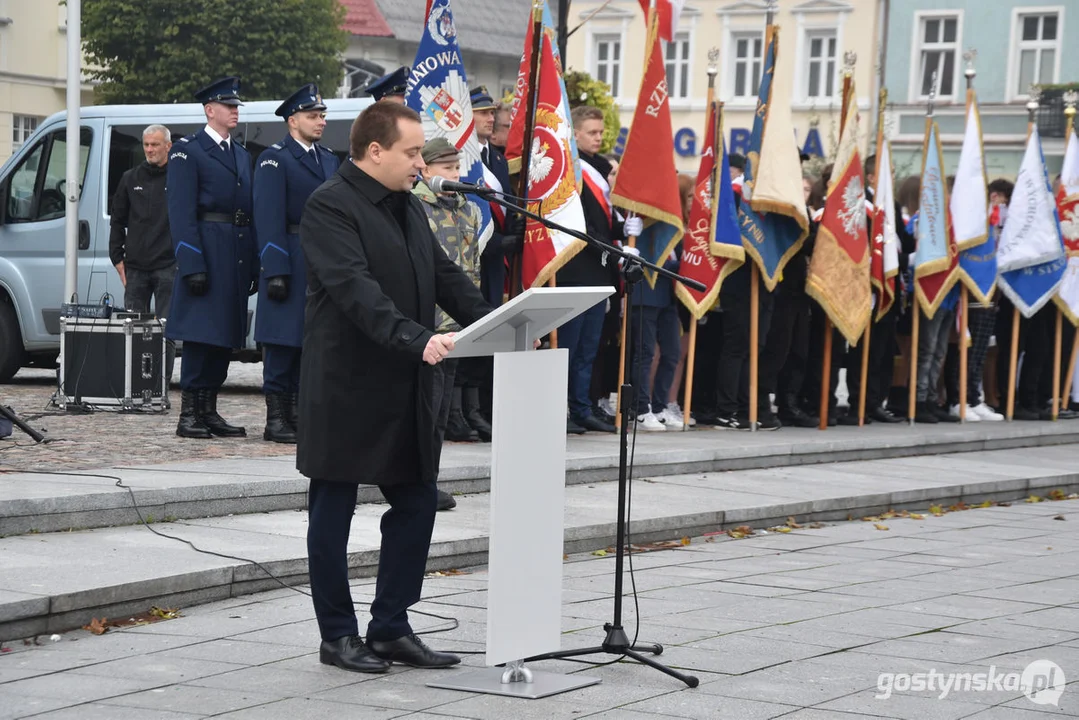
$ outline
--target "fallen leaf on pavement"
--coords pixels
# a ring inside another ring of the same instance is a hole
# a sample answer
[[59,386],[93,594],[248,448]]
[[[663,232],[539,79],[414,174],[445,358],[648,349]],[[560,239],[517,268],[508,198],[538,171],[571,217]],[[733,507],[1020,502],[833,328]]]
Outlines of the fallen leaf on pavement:
[[1032,495],[1025,499],[1025,502],[1030,503],[1037,503],[1042,502],[1043,499],[1040,496]]
[[681,540],[681,545],[685,546],[689,546],[691,543],[691,541],[689,537],[683,537]]
[[88,625],[83,625],[83,629],[88,631],[96,635],[102,635],[109,629],[107,623],[107,618],[98,619],[93,617],[91,621]]
[[875,523],[874,526],[877,530],[884,531],[886,531],[890,529],[888,526],[881,523]]
[[938,517],[943,515],[945,511],[941,506],[937,505],[932,505],[928,508],[928,512],[933,515]]
[[789,516],[786,521],[786,524],[789,528],[798,529],[802,528],[803,526],[797,522],[795,517]]
[[1058,515],[1053,518],[1055,520],[1061,521],[1065,521],[1067,519],[1062,515]]
[[1052,489],[1048,494],[1049,499],[1058,501],[1066,499],[1066,495],[1063,490],[1059,489]]
[[746,525],[743,525],[727,530],[727,535],[734,539],[742,539],[749,536],[753,536],[754,532],[752,528]]
[[909,519],[918,520],[922,520],[926,517],[922,514],[914,513],[910,513],[908,516]]
[[603,557],[608,554],[606,550],[602,549],[591,552],[593,556]]

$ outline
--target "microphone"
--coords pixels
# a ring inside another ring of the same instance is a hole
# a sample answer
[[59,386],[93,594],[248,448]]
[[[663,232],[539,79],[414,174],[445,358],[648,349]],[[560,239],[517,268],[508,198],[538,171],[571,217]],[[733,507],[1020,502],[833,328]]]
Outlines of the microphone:
[[438,176],[433,176],[428,183],[428,184],[435,193],[464,193],[480,195],[494,194],[498,194],[497,191],[489,187],[467,183],[450,181]]

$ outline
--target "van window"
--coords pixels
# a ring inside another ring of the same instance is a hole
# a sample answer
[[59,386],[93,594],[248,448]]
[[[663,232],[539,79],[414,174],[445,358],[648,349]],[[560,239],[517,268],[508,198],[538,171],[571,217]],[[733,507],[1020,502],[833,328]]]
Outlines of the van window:
[[[60,129],[43,136],[31,151],[13,171],[10,182],[4,189],[4,204],[7,222],[31,222],[55,219],[65,216],[66,154],[67,148],[66,129]],[[87,163],[92,141],[92,129],[82,126],[80,134],[80,195],[85,182]]]
[[[244,129],[243,143],[254,161],[269,146],[282,140],[288,133],[286,122],[279,120],[272,122],[255,122],[243,123],[241,117],[241,123],[238,129]],[[333,151],[343,163],[348,153],[348,140],[352,120],[332,120],[327,122],[320,144]]]
[[[142,148],[142,132],[151,122],[141,125],[133,125],[113,126],[110,135],[109,165],[107,179],[107,214],[111,215],[112,200],[124,172],[142,162],[145,158]],[[168,125],[173,143],[183,137],[194,133],[202,128],[202,124],[178,124]]]

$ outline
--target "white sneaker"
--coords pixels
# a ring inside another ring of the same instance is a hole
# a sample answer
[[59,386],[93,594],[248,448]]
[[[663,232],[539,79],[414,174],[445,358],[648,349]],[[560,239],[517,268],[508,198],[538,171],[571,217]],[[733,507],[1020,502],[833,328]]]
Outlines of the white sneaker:
[[1005,419],[1003,415],[994,411],[987,405],[983,402],[976,406],[969,408],[982,420],[996,422],[1002,421]]
[[597,406],[607,414],[615,418],[614,406],[617,401],[612,402],[607,398],[602,398],[597,401]]
[[[979,415],[968,405],[966,409],[965,417],[965,421],[969,423],[974,422],[978,422],[981,420],[981,416]],[[949,414],[953,417],[961,417],[959,412],[960,406],[957,404],[950,407]]]
[[664,425],[666,429],[676,431],[681,431],[685,428],[683,416],[675,411],[668,407],[655,416]]
[[665,431],[666,429],[665,425],[651,411],[642,415],[638,415],[637,422],[640,429],[651,432]]
[[[666,410],[671,411],[678,419],[678,424],[684,424],[684,413],[677,402],[670,402],[667,406]],[[689,420],[688,424],[691,428],[698,423],[691,416]]]

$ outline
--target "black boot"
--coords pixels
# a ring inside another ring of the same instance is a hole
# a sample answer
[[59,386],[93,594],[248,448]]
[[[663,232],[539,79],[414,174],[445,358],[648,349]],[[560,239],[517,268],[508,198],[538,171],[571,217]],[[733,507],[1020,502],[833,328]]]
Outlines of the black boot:
[[466,420],[462,411],[462,387],[455,387],[451,396],[451,405],[448,417],[445,439],[454,442],[475,442],[479,440],[479,436]]
[[208,439],[212,437],[210,430],[199,417],[197,403],[197,390],[183,390],[181,398],[181,409],[176,433],[179,437],[198,439]]
[[786,425],[795,427],[810,428],[818,427],[819,422],[819,418],[813,416],[802,410],[796,396],[792,395],[787,395],[780,406],[778,416],[781,421]]
[[481,441],[490,442],[492,438],[492,427],[483,416],[480,406],[479,389],[474,387],[465,387],[463,391],[462,401],[463,407],[463,413],[467,422],[477,433]]
[[283,393],[266,395],[267,414],[263,440],[286,444],[295,444],[297,440],[295,432],[287,421],[288,403],[288,394]]
[[291,427],[294,432],[298,431],[298,391],[293,391],[287,394],[288,407],[285,416],[286,421]]
[[217,405],[218,389],[200,389],[198,393],[198,413],[202,421],[213,435],[223,437],[247,437],[245,428],[228,424],[217,412]]

